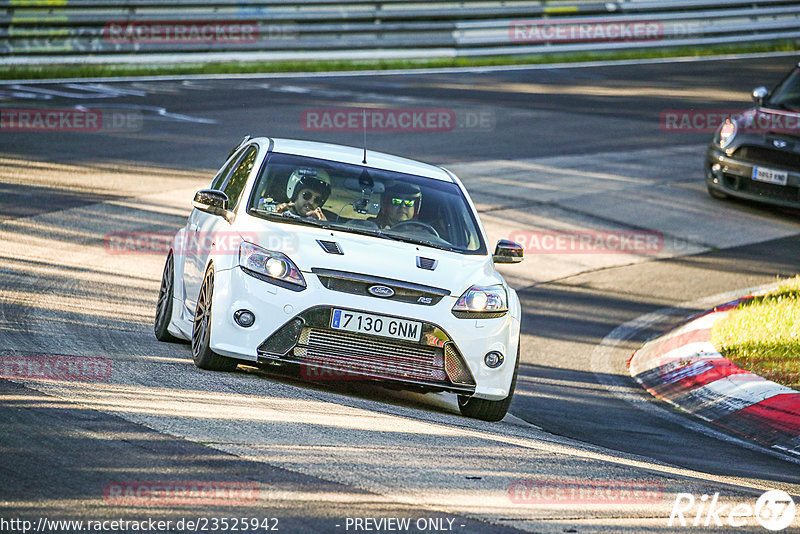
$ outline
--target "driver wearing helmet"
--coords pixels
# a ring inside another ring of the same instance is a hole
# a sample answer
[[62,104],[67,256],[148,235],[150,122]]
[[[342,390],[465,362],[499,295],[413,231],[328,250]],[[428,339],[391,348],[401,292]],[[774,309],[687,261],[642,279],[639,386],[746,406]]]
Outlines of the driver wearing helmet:
[[374,222],[381,228],[386,228],[403,221],[414,220],[418,215],[421,204],[421,192],[419,187],[411,183],[398,182],[386,188],[382,197],[381,208],[379,213]]
[[310,217],[322,220],[327,220],[320,207],[327,201],[331,191],[329,175],[323,170],[301,168],[293,171],[287,182],[286,193],[289,202],[281,204],[275,210],[279,213],[289,211],[294,214],[303,217]]

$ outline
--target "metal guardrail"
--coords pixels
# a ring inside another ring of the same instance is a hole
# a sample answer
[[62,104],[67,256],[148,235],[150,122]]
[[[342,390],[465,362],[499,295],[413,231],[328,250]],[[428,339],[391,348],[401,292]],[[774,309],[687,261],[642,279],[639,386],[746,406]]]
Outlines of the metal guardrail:
[[569,3],[517,0],[174,0],[168,4],[154,0],[0,0],[0,64],[37,63],[99,63],[314,59],[404,58],[506,55],[649,48],[800,39],[800,2],[777,0],[620,0],[615,2],[575,1]]

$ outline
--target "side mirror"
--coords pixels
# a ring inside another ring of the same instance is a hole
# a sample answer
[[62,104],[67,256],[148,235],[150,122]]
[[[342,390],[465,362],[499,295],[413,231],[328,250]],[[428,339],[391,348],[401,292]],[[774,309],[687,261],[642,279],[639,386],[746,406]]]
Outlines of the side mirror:
[[518,263],[523,261],[524,251],[520,245],[512,241],[504,239],[500,239],[497,244],[494,252],[493,259],[494,263]]
[[765,98],[770,94],[767,88],[763,86],[759,86],[753,90],[751,95],[753,100],[758,106],[762,106]]
[[215,215],[224,216],[227,220],[229,212],[228,207],[229,200],[226,194],[221,191],[210,189],[205,189],[197,192],[192,203],[194,207],[202,211]]

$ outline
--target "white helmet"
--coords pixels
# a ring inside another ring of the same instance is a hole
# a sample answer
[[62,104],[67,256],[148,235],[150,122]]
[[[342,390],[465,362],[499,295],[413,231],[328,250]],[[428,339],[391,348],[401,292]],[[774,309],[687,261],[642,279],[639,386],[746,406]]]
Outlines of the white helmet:
[[293,171],[288,180],[286,189],[286,193],[289,201],[295,201],[297,195],[303,189],[309,189],[323,194],[323,203],[329,197],[331,190],[330,180],[327,171],[308,168],[300,168]]

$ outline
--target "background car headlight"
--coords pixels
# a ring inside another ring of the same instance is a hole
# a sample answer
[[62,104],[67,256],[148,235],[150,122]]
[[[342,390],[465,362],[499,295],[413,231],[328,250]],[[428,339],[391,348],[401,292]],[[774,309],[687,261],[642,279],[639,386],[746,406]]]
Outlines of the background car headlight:
[[507,303],[508,302],[506,290],[502,285],[495,285],[491,286],[474,286],[467,290],[457,301],[451,310],[456,317],[464,318],[479,317],[487,318],[503,316],[508,310]]
[[738,130],[738,124],[735,120],[727,119],[721,126],[719,132],[719,144],[721,148],[726,148],[732,142],[735,137]]
[[289,284],[296,287],[303,288],[307,287],[305,281],[296,265],[285,255],[281,253],[264,249],[248,242],[241,242],[239,250],[239,265],[249,274],[271,281],[279,282],[278,285]]

